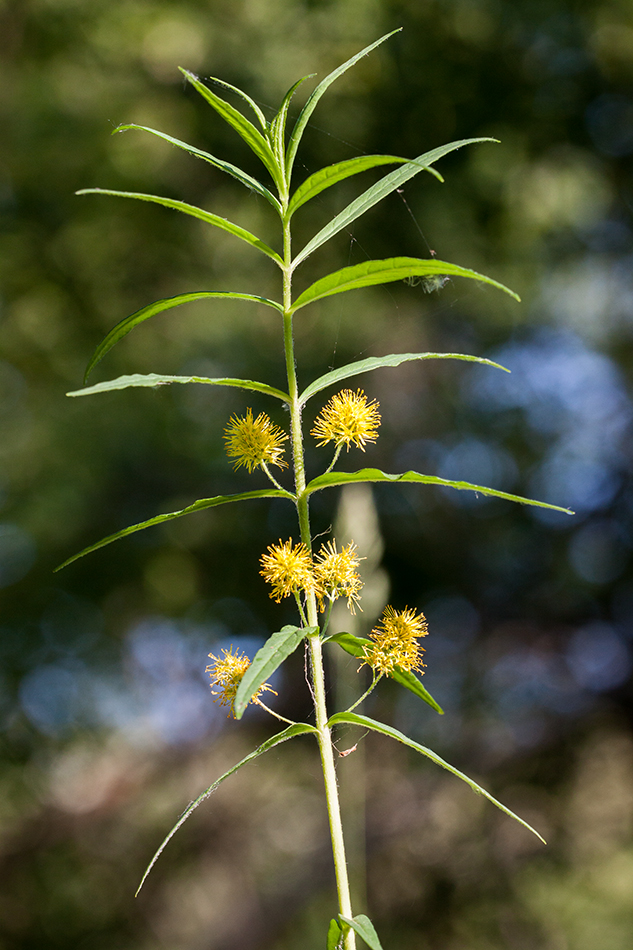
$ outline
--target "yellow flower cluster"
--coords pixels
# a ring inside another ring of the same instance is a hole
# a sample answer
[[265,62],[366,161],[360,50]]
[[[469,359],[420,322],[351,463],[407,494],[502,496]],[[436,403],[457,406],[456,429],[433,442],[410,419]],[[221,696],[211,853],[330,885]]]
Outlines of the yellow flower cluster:
[[360,389],[356,392],[346,389],[332,397],[318,415],[311,433],[317,440],[317,445],[323,446],[332,441],[338,449],[345,443],[348,451],[351,442],[362,450],[367,442],[375,442],[378,436],[377,431],[380,424],[380,415],[378,411],[378,404],[375,400],[368,402],[364,392]]
[[314,562],[315,587],[321,611],[325,610],[325,600],[332,602],[340,597],[346,597],[349,611],[355,615],[355,608],[359,601],[363,583],[357,572],[360,560],[356,553],[356,547],[353,541],[343,547],[341,551],[337,551],[336,541],[331,541],[323,545]]
[[289,438],[281,428],[274,424],[266,413],[262,412],[254,420],[252,410],[248,408],[245,417],[233,416],[225,430],[225,445],[228,458],[236,458],[235,469],[245,465],[250,474],[257,467],[273,464],[281,468],[287,467],[287,463],[282,458],[284,451],[283,442]]
[[[223,657],[217,657],[211,653],[207,656],[214,661],[205,669],[211,678],[211,690],[215,698],[214,701],[219,701],[221,705],[230,706],[232,711],[237,691],[244,674],[251,664],[250,659],[245,654],[240,655],[238,650],[233,654],[233,646],[228,650],[222,649]],[[267,683],[258,688],[256,693],[249,702],[258,703],[260,694],[265,691],[275,692]],[[214,689],[215,685],[219,687],[219,690]]]
[[346,597],[349,609],[354,613],[363,584],[357,570],[361,559],[356,554],[356,546],[352,541],[338,552],[335,540],[324,544],[314,560],[304,543],[293,545],[292,538],[286,542],[268,546],[268,553],[261,556],[262,575],[272,587],[271,597],[279,603],[282,598],[302,592],[314,592],[319,600],[321,610],[325,610],[325,600],[332,602],[340,597]]
[[423,614],[418,614],[412,609],[407,608],[399,612],[390,606],[386,606],[379,625],[371,631],[370,637],[374,644],[371,648],[365,647],[365,663],[377,672],[388,675],[397,667],[406,671],[418,670],[421,674],[424,666],[421,655],[424,651],[417,639],[428,634],[427,622]]

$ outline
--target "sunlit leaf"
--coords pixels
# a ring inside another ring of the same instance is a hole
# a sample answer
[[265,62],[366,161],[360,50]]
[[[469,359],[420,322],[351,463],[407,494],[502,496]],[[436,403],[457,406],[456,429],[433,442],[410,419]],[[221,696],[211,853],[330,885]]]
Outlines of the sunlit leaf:
[[380,357],[372,357],[340,367],[318,378],[306,388],[300,398],[301,405],[305,404],[311,397],[329,386],[348,378],[384,367],[396,367],[405,362],[430,359],[454,359],[480,363],[510,372],[511,371],[499,364],[487,359],[470,355],[451,353],[427,353],[413,353],[393,354]]
[[502,811],[514,819],[538,837],[542,842],[547,843],[535,829],[496,799],[469,777],[448,763],[430,749],[416,742],[397,730],[381,722],[353,713],[344,712],[336,714],[329,719],[328,723],[330,727],[340,724],[347,724],[368,728],[393,738],[428,758],[436,764],[447,770],[470,786],[477,793],[482,795]]
[[285,134],[288,110],[291,100],[299,86],[303,84],[308,78],[312,78],[315,74],[308,74],[293,84],[284,97],[280,108],[271,125],[271,133],[273,138],[275,155],[279,164],[282,169],[285,165]]
[[198,300],[214,298],[233,299],[259,303],[272,307],[282,312],[283,308],[276,302],[263,297],[247,294],[227,292],[195,292],[162,299],[154,302],[125,318],[114,327],[96,349],[89,363],[84,376],[84,382],[95,367],[111,348],[140,323],[161,312]]
[[[402,164],[411,163],[410,159],[389,155],[365,155],[334,164],[323,168],[314,173],[299,186],[290,200],[286,217],[289,218],[304,204],[329,187],[349,177],[360,173],[371,168],[387,164]],[[432,168],[425,169],[443,182],[442,176]]]
[[238,167],[203,150],[197,148],[158,130],[135,124],[126,124],[115,128],[114,133],[130,130],[139,130],[148,132],[191,154],[196,157],[206,161],[234,177],[248,188],[260,194],[267,199],[280,214],[282,210],[278,199],[259,181]]
[[266,132],[267,126],[267,121],[262,111],[255,101],[244,91],[237,87],[227,82],[216,77],[213,77],[209,80],[232,91],[241,97],[252,109],[255,113],[264,133]]
[[303,108],[296,122],[291,135],[287,151],[286,167],[289,180],[291,175],[297,150],[305,128],[319,100],[332,83],[357,62],[403,28],[399,28],[383,36],[349,59],[326,76],[318,85],[311,94]]
[[461,481],[456,481],[425,475],[411,471],[404,473],[391,475],[374,468],[366,468],[354,473],[332,472],[319,476],[311,481],[306,487],[305,492],[309,494],[328,487],[359,482],[388,482],[421,483],[448,487],[460,490],[466,490],[500,498],[522,504],[546,508],[569,514],[575,514],[570,509],[488,488]]
[[[423,685],[418,676],[397,666],[388,676],[415,694],[440,714],[443,715],[443,710]],[[333,642],[337,644],[350,655],[365,659],[365,647],[370,648],[374,646],[373,641],[347,633],[339,633],[327,638],[325,642]]]
[[318,627],[301,628],[291,625],[286,625],[280,631],[273,633],[257,653],[240,682],[233,705],[233,711],[237,719],[241,718],[247,706],[257,691],[275,671],[299,645],[307,635],[318,633]]
[[378,260],[371,260],[336,271],[317,281],[305,290],[293,304],[292,310],[296,311],[307,305],[330,295],[416,276],[449,275],[468,278],[489,284],[507,293],[515,299],[520,300],[517,294],[502,284],[486,276],[469,269],[433,258],[423,259],[403,257]]
[[353,918],[349,918],[339,914],[339,920],[345,923],[353,929],[364,941],[372,950],[383,950],[374,926],[367,916],[361,914]]
[[266,741],[255,750],[226,772],[203,792],[195,801],[191,802],[164,840],[154,855],[143,876],[136,893],[138,895],[151,870],[168,843],[194,810],[205,800],[210,797],[223,781],[233,774],[244,765],[280,744],[299,735],[310,733],[318,734],[315,727],[307,724],[297,723],[283,730]]
[[179,67],[183,75],[228,124],[233,127],[262,162],[280,189],[283,185],[283,180],[270,145],[264,136],[242,113],[212,91],[194,74],[187,70]]
[[328,928],[326,950],[340,950],[340,945],[343,932],[337,920],[332,919]]
[[54,570],[59,571],[80,558],[111,543],[136,532],[195,512],[230,503],[263,498],[286,498],[290,500],[295,500],[295,496],[287,491],[274,489],[267,489],[231,495],[222,495],[199,500],[181,510],[158,515],[146,521],[130,526],[102,539],[69,558]]
[[159,196],[97,188],[77,190],[76,195],[93,194],[98,194],[136,199],[158,204],[184,213],[204,221],[230,233],[256,248],[281,265],[283,262],[281,258],[276,252],[250,232],[224,218],[184,202]]
[[169,376],[154,374],[136,374],[123,376],[78,390],[65,393],[70,397],[84,396],[136,387],[154,388],[175,383],[181,384],[194,383],[230,387],[251,390],[273,396],[285,402],[290,403],[289,395],[266,384],[254,381],[231,378],[209,378],[194,376]]
[[304,260],[315,250],[344,228],[348,227],[351,223],[402,185],[423,170],[429,171],[429,166],[443,156],[465,145],[485,141],[495,142],[498,140],[485,137],[455,141],[422,154],[400,168],[385,176],[354,200],[313,237],[293,261],[295,267]]

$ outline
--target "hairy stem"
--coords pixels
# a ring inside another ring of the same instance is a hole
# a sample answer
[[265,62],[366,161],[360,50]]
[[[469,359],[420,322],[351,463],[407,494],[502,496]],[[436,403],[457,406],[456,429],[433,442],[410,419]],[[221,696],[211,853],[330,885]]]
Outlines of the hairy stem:
[[[328,725],[321,637],[318,633],[308,637],[311,666],[311,674],[319,748],[322,764],[340,913],[348,918],[353,916],[347,868],[331,730]],[[297,498],[296,504],[302,543],[311,551],[311,538],[308,497],[305,493],[306,482],[301,414],[297,381],[292,328],[292,315],[291,276],[292,270],[290,224],[286,221],[283,226],[284,260],[283,276],[284,334],[284,346],[290,403],[290,423],[295,486]],[[315,594],[311,592],[306,600],[308,625],[318,628],[318,614]],[[356,950],[355,932],[349,928],[344,938],[344,950]]]

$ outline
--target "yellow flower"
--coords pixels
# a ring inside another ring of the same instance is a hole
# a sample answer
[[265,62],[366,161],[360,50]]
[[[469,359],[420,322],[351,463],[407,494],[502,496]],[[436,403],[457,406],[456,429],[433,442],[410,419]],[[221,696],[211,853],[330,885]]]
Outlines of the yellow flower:
[[333,601],[342,596],[347,597],[349,610],[354,614],[356,605],[359,601],[359,593],[363,586],[363,582],[356,571],[361,560],[356,554],[356,546],[352,541],[339,552],[336,547],[336,541],[330,541],[323,545],[315,561],[314,569],[317,595],[319,599],[321,611],[325,609],[324,602],[326,598]]
[[314,580],[312,560],[310,553],[303,543],[299,543],[293,547],[292,538],[286,542],[268,546],[268,553],[261,556],[260,562],[262,567],[261,574],[273,587],[270,597],[280,603],[281,599],[301,590],[314,590]]
[[345,443],[348,451],[351,442],[364,451],[365,442],[376,442],[380,417],[377,401],[368,402],[364,392],[359,389],[356,393],[346,389],[332,397],[317,417],[311,433],[317,440],[317,445],[322,446],[333,440],[337,448]]
[[[220,705],[230,706],[232,711],[238,687],[246,671],[252,663],[246,655],[240,655],[238,650],[233,654],[233,646],[228,650],[222,648],[223,657],[216,657],[212,652],[208,655],[213,661],[205,670],[211,677],[210,685],[213,695],[219,699]],[[260,694],[265,691],[276,692],[267,684],[260,686],[249,702],[258,704]],[[218,686],[220,690],[215,690],[213,686]]]
[[272,464],[282,468],[287,467],[287,463],[281,459],[284,451],[283,442],[289,438],[286,433],[272,422],[266,413],[262,412],[254,420],[252,410],[248,408],[245,417],[233,416],[225,430],[225,446],[228,457],[237,459],[235,467],[245,466],[249,472],[261,465]]
[[373,648],[365,647],[365,663],[378,672],[390,675],[396,666],[406,671],[417,670],[421,672],[424,665],[421,655],[424,650],[420,645],[417,638],[427,635],[428,631],[426,620],[423,614],[418,614],[412,609],[406,608],[400,612],[395,611],[393,607],[386,606],[380,624],[372,630],[370,637],[374,642]]

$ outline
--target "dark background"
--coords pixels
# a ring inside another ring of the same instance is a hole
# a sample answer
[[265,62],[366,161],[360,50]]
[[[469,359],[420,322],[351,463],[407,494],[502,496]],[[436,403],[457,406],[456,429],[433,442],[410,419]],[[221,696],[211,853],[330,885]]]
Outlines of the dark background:
[[[373,918],[387,950],[629,950],[633,928],[633,758],[630,681],[633,642],[631,440],[632,278],[633,16],[629,2],[552,0],[178,0],[5,0],[0,5],[0,201],[2,205],[0,347],[0,876],[0,948],[278,950],[322,948],[335,901],[318,759],[308,738],[274,751],[227,782],[174,839],[136,902],[132,895],[152,852],[188,801],[272,731],[252,710],[238,725],[212,704],[204,673],[208,653],[233,643],[250,652],[293,614],[270,601],[257,567],[265,545],[296,532],[290,507],[264,501],[197,514],[119,542],[54,575],[57,563],[108,533],[205,496],[265,486],[262,475],[234,474],[222,450],[222,431],[232,413],[265,409],[285,425],[277,405],[227,389],[187,387],[134,390],[70,401],[94,347],[117,321],[155,299],[193,290],[234,290],[278,296],[276,267],[229,235],[159,207],[73,192],[94,185],[169,195],[223,214],[277,246],[274,216],[265,202],[206,165],[143,133],[108,134],[121,121],[154,126],[260,174],[242,142],[179,76],[178,65],[243,86],[271,116],[288,86],[309,71],[320,76],[390,29],[405,29],[338,81],[316,109],[299,154],[295,182],[320,166],[370,151],[413,156],[452,139],[492,135],[502,143],[472,146],[441,160],[444,186],[423,173],[315,254],[297,274],[297,289],[329,270],[374,257],[405,255],[442,258],[488,274],[521,293],[521,305],[488,287],[454,279],[438,294],[401,283],[332,298],[296,316],[297,357],[302,382],[363,356],[422,350],[472,353],[498,360],[513,373],[451,361],[409,364],[358,379],[384,415],[379,442],[342,460],[348,471],[366,464],[464,479],[574,508],[574,518],[434,488],[388,487],[346,496],[366,543],[368,594],[361,632],[386,602],[423,609],[429,620],[425,684],[447,710],[444,717],[384,684],[365,710],[401,728],[473,776],[545,834],[547,848],[449,775],[379,736],[340,761],[357,906]],[[136,330],[99,365],[93,381],[136,372],[242,376],[283,384],[279,320],[265,307],[200,302],[155,318]],[[296,215],[296,249],[372,180],[372,173],[334,187]],[[301,656],[276,681],[279,710],[295,718],[309,715]],[[326,531],[340,514],[336,491],[314,496],[313,531]],[[357,691],[356,663],[336,660],[343,683]],[[318,474],[325,456],[309,449],[310,470]],[[356,867],[366,844],[368,879]],[[341,736],[341,750],[360,736]]]

